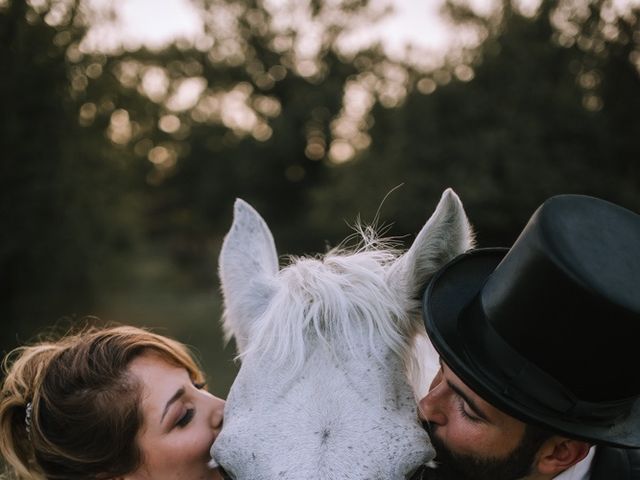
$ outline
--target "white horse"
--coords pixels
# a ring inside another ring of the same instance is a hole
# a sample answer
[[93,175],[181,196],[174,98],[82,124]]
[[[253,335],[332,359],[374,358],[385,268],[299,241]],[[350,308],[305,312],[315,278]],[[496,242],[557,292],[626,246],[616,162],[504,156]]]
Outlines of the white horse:
[[296,259],[280,271],[272,234],[263,219],[246,202],[236,200],[233,224],[225,239],[220,256],[220,275],[225,306],[224,325],[226,335],[235,337],[242,365],[228,396],[223,429],[211,450],[213,462],[222,466],[230,478],[237,480],[343,480],[400,480],[434,457],[433,449],[417,418],[416,401],[408,380],[406,367],[416,335],[425,332],[419,315],[421,290],[437,268],[472,246],[472,234],[461,203],[453,191],[446,190],[435,212],[404,255],[373,242],[353,252],[334,250],[322,257]]

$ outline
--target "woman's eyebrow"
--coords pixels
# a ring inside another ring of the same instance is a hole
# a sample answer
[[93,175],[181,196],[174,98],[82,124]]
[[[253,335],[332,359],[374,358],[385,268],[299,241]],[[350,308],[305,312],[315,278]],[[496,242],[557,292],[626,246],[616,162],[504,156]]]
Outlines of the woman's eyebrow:
[[169,407],[181,397],[185,394],[185,389],[186,388],[182,387],[181,388],[177,390],[174,394],[168,401],[165,406],[164,410],[161,417],[160,424],[163,420],[168,411]]

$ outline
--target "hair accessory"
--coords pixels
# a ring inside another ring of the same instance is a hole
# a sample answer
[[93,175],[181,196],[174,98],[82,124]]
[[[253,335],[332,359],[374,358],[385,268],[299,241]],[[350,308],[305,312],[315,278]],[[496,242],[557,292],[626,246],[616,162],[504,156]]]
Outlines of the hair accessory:
[[25,417],[26,431],[30,438],[31,435],[31,422],[32,416],[33,406],[32,402],[28,402],[25,409]]

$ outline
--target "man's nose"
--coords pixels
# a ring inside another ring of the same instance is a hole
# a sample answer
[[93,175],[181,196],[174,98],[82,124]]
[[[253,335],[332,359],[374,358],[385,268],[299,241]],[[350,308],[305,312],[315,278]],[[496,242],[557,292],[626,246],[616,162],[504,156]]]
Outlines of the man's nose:
[[437,425],[445,425],[447,421],[445,406],[444,389],[441,384],[432,388],[427,395],[421,399],[419,403],[420,415],[422,419]]

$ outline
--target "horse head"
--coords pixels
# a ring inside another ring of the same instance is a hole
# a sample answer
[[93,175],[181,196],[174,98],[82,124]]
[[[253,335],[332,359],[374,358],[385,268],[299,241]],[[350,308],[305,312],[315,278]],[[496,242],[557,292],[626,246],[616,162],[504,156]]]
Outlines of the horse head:
[[225,239],[220,256],[219,266],[224,300],[224,328],[227,335],[235,339],[242,365],[228,396],[223,429],[211,450],[212,458],[234,480],[357,479],[401,480],[435,456],[427,435],[417,419],[415,397],[407,378],[407,362],[415,336],[421,334],[420,294],[427,280],[440,266],[472,246],[472,234],[461,203],[453,191],[446,190],[436,210],[404,254],[373,242],[352,251],[336,249],[321,257],[295,259],[281,270],[274,242],[268,226],[254,209],[240,199],[235,204],[233,224]]

